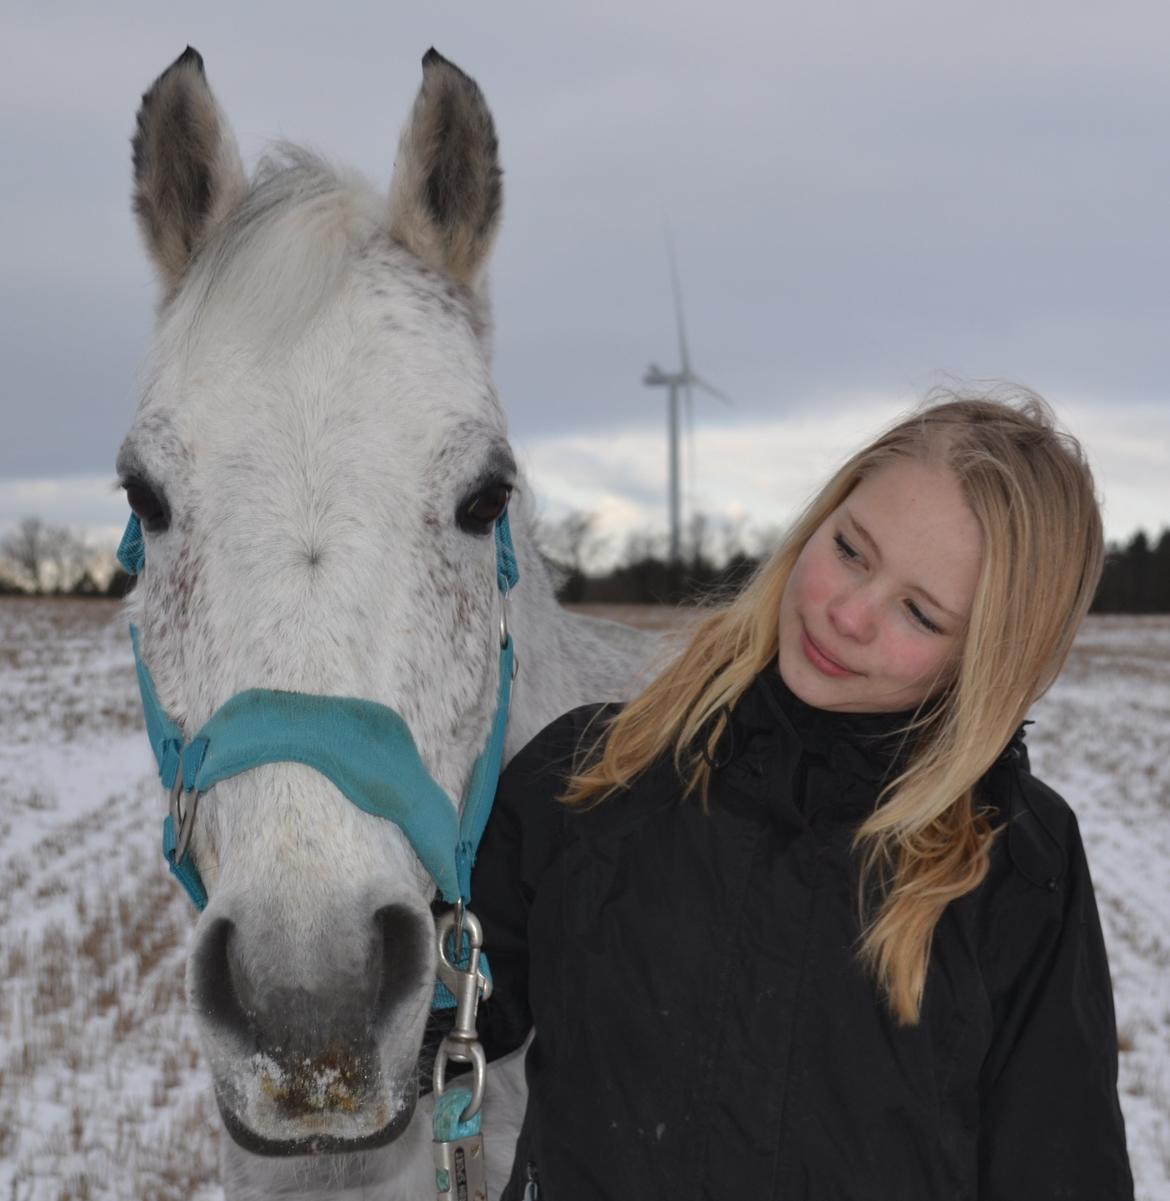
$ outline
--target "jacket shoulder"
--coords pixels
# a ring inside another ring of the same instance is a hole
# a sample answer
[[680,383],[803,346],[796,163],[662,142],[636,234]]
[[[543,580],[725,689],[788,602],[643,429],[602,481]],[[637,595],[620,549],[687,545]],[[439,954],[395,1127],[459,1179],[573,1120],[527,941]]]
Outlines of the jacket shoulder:
[[538,858],[545,860],[560,841],[565,810],[558,799],[565,791],[569,778],[582,768],[603,738],[611,717],[621,709],[617,704],[590,704],[567,712],[553,720],[531,739],[505,766],[499,779],[492,813],[484,843],[509,838],[525,842],[527,858],[539,846]]
[[1061,795],[1031,773],[1024,759],[1009,758],[992,774],[993,800],[1001,821],[1001,841],[1014,874],[1034,886],[1051,892],[1065,881],[1072,861],[1079,852],[1080,836],[1074,812]]
[[581,706],[558,716],[541,730],[505,765],[503,782],[530,782],[533,778],[553,775],[566,777],[576,771],[603,737],[610,721],[622,709],[618,703],[594,703]]

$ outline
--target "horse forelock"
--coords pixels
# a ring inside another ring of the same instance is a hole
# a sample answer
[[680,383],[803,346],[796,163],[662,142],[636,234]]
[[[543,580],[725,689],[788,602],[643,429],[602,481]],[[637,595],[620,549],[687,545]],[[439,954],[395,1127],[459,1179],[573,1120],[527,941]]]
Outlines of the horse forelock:
[[363,244],[384,237],[385,201],[358,173],[340,171],[312,152],[291,144],[280,144],[260,161],[248,190],[195,254],[181,286],[166,300],[160,334],[177,331],[188,348],[202,339],[247,345],[274,354],[295,341],[342,287],[349,266]]
[[360,264],[394,259],[399,288],[410,290],[416,308],[429,318],[436,309],[467,324],[485,358],[489,357],[492,322],[487,298],[428,267],[393,239],[388,227],[388,200],[357,172],[338,169],[309,150],[282,142],[260,161],[249,189],[195,255],[183,283],[164,303],[160,333],[164,345],[174,333],[188,352],[201,341],[247,345],[260,354],[279,354],[295,342],[344,287],[349,273]]

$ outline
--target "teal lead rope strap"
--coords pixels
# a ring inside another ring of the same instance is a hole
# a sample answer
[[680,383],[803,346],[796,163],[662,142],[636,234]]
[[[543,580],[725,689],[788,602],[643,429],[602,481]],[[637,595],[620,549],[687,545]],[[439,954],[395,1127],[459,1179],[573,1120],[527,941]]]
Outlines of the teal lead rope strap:
[[433,1128],[436,1140],[447,1141],[470,1137],[480,1133],[482,1113],[478,1111],[475,1116],[466,1122],[461,1119],[471,1100],[472,1095],[469,1089],[461,1087],[454,1087],[444,1092],[436,1103],[433,1121]]
[[140,573],[144,565],[145,553],[144,542],[138,515],[131,515],[125,531],[116,553],[117,561],[129,575],[134,576]]
[[519,569],[510,533],[510,527],[507,510],[496,522],[495,535],[497,554],[497,580],[500,592],[505,596],[519,581]]
[[477,1195],[472,1188],[486,1178],[481,1129],[483,1111],[478,1111],[468,1121],[461,1118],[471,1101],[472,1091],[463,1087],[453,1087],[437,1097],[433,1118],[433,1135],[435,1155],[435,1183],[439,1201],[470,1199]]

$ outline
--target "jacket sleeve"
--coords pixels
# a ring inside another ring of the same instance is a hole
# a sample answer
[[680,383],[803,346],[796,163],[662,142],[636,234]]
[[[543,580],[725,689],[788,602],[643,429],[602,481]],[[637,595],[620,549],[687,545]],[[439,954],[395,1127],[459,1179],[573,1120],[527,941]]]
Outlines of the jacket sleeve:
[[994,1033],[980,1076],[979,1201],[1027,1201],[1057,1197],[1071,1201],[1131,1201],[1134,1194],[1116,1085],[1118,1048],[1110,975],[1090,874],[1075,817],[1062,800],[1024,771],[1016,778],[1020,800],[1006,834],[1011,864],[995,892],[984,951],[986,979],[993,1011]]
[[490,1061],[520,1047],[533,1025],[528,989],[529,973],[528,918],[534,896],[548,867],[558,856],[564,835],[565,813],[559,801],[578,752],[578,744],[597,706],[564,714],[544,729],[511,760],[502,772],[492,813],[479,848],[472,877],[471,908],[483,927],[484,945],[492,978],[492,995],[480,1005],[477,1024],[480,1040]]

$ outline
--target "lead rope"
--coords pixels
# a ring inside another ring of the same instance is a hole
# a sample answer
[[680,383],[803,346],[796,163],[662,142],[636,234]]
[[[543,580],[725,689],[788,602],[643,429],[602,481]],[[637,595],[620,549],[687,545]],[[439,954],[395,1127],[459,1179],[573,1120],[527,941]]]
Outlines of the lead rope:
[[[486,1079],[486,1057],[476,1032],[477,1003],[491,995],[491,982],[478,966],[483,939],[480,923],[461,901],[437,920],[438,956],[437,974],[456,999],[454,1026],[440,1044],[433,1068],[434,1115],[433,1120],[433,1150],[438,1201],[487,1201],[486,1168],[481,1127],[481,1109]],[[446,1089],[446,1074],[448,1062],[471,1064],[472,1086],[459,1085]]]
[[[472,844],[461,843],[456,856],[462,896],[436,923],[438,994],[446,990],[456,1010],[453,1028],[439,1045],[433,1069],[433,1151],[438,1201],[488,1201],[481,1109],[486,1082],[486,1056],[477,1036],[476,1019],[479,1001],[491,996],[491,976],[481,970],[482,929],[478,920],[465,906],[464,898],[470,895],[470,870],[496,788],[492,781],[482,821],[476,814],[486,794],[474,784],[466,805],[471,810]],[[497,761],[491,774],[497,781],[511,687],[519,668],[507,621],[509,593],[519,579],[518,569],[506,516],[496,526],[497,576],[501,599],[499,633],[501,702],[497,707],[497,718],[487,753]],[[446,1088],[447,1062],[471,1064],[473,1085]]]

